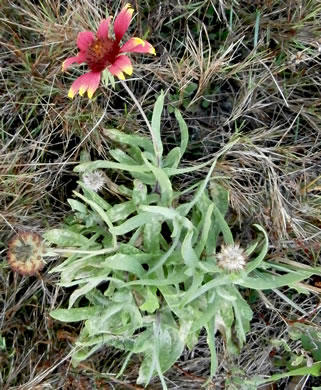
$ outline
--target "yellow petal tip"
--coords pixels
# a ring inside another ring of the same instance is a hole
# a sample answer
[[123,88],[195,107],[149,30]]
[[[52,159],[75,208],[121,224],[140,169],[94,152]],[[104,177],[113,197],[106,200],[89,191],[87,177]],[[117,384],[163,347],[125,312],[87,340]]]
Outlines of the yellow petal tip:
[[73,99],[75,95],[74,94],[72,90],[70,89],[68,93],[68,97],[72,99]]
[[137,45],[140,45],[145,46],[145,41],[140,38],[133,38],[133,39]]
[[122,71],[123,69],[123,73],[124,72],[130,76],[133,74],[133,67],[131,66],[127,66],[129,67],[123,67]]
[[93,97],[94,91],[92,90],[88,90],[87,93],[89,99],[92,99]]
[[81,87],[79,90],[79,95],[82,96],[83,96],[86,91],[86,88],[85,87]]
[[134,10],[131,5],[132,4],[128,3],[124,6],[123,10],[124,9],[128,10],[126,11],[128,12],[132,15],[134,11]]
[[125,80],[125,77],[123,73],[121,72],[120,71],[117,75],[117,77],[121,80]]

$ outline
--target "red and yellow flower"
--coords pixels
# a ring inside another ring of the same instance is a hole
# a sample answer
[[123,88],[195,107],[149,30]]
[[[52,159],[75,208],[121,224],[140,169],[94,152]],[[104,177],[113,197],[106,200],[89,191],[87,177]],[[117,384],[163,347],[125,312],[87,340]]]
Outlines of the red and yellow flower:
[[120,43],[130,24],[132,17],[134,11],[130,4],[126,4],[115,19],[113,27],[114,31],[114,38],[109,34],[110,21],[110,17],[102,20],[97,31],[96,35],[90,31],[84,31],[79,33],[77,39],[77,44],[79,51],[77,56],[66,59],[62,66],[63,72],[74,63],[86,63],[91,71],[81,76],[74,81],[69,91],[68,96],[72,99],[78,92],[82,96],[87,91],[88,97],[91,98],[98,87],[101,77],[102,72],[106,69],[113,75],[122,80],[126,79],[124,74],[132,75],[133,67],[130,58],[124,54],[133,52],[155,54],[155,50],[151,44],[146,41],[136,37],[130,39],[122,45]]

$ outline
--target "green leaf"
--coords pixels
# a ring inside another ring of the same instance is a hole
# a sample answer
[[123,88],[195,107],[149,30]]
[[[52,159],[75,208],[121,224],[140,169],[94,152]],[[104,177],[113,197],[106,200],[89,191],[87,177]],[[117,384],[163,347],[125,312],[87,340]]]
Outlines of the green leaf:
[[77,182],[81,187],[83,189],[84,195],[86,198],[94,202],[99,205],[102,209],[106,211],[111,208],[111,205],[107,202],[99,195],[96,192],[89,188],[83,183],[79,181],[80,182]]
[[[106,275],[102,276],[94,277],[89,278],[83,286],[77,289],[70,295],[68,308],[70,309],[78,298],[86,294],[102,282],[106,280],[107,272]],[[82,284],[81,282],[77,281],[77,283]]]
[[136,179],[134,181],[134,188],[132,194],[132,199],[136,207],[140,205],[145,204],[147,201],[147,189],[146,185],[140,180]]
[[105,69],[102,73],[102,81],[104,85],[106,88],[107,89],[109,88],[109,84],[111,85],[112,89],[115,89],[115,81],[114,76],[110,73],[108,69]]
[[241,347],[242,347],[246,340],[246,335],[250,328],[250,322],[252,319],[253,314],[251,309],[247,302],[243,298],[236,288],[232,286],[228,289],[231,295],[233,294],[236,298],[236,301],[232,302],[236,320],[236,328],[237,334]]
[[153,145],[147,137],[144,137],[132,134],[127,134],[122,132],[115,129],[104,129],[103,131],[104,135],[105,135],[113,140],[122,144],[127,144],[127,145],[139,147],[148,152],[153,153],[154,149],[153,150]]
[[135,339],[133,347],[131,350],[134,353],[140,353],[144,352],[150,348],[150,340],[152,339],[153,335],[153,333],[151,327],[149,326],[146,330],[142,331]]
[[210,191],[209,191],[214,203],[222,215],[224,217],[228,209],[229,201],[229,193],[224,187],[219,184],[215,182],[211,182],[210,187]]
[[208,238],[211,226],[212,218],[212,214],[214,209],[214,205],[212,202],[207,209],[206,213],[201,222],[201,229],[202,227],[201,236],[199,242],[196,247],[195,251],[199,257],[201,255],[208,241]]
[[218,159],[215,159],[210,168],[206,177],[201,183],[198,188],[193,198],[189,203],[182,204],[176,208],[181,215],[185,216],[189,213],[193,206],[199,202],[205,190],[210,179],[216,164],[217,160]]
[[238,280],[238,284],[244,287],[251,288],[256,290],[260,290],[277,288],[285,286],[289,286],[294,283],[299,282],[313,275],[313,272],[306,272],[303,271],[295,273],[290,273],[283,275],[279,275],[257,272],[258,277],[247,277],[240,282]]
[[[153,336],[145,341],[149,348],[144,353],[144,359],[140,367],[139,374],[137,381],[138,384],[148,384],[153,376],[157,374],[162,378],[162,374],[168,370],[177,360],[183,351],[184,347],[184,342],[180,339],[179,331],[175,322],[171,317],[173,316],[168,312],[162,312],[153,323]],[[165,381],[162,381],[163,389],[166,389],[166,385]]]
[[77,211],[82,213],[85,214],[87,213],[87,206],[82,203],[76,200],[72,199],[69,199],[67,200],[70,205],[74,211]]
[[264,234],[264,245],[259,255],[253,261],[249,262],[246,266],[246,273],[248,274],[252,271],[259,266],[265,257],[268,251],[268,238],[267,234],[263,228],[259,225],[253,225]]
[[179,273],[175,272],[174,275],[170,275],[165,279],[143,279],[132,281],[127,283],[124,287],[128,287],[134,285],[158,286],[165,286],[169,285],[182,283],[185,282],[188,277],[182,272]]
[[110,230],[113,226],[112,223],[109,218],[105,210],[101,207],[94,201],[87,199],[86,197],[75,191],[74,190],[75,195],[82,199],[85,202],[90,205],[93,210],[96,211],[101,218],[106,224],[109,228]]
[[185,96],[189,96],[190,95],[196,90],[197,90],[198,86],[198,84],[193,82],[189,82],[185,88],[184,88],[183,92]]
[[108,339],[104,339],[106,340],[102,341],[98,344],[91,348],[82,348],[79,350],[75,350],[72,355],[71,361],[72,363],[72,367],[74,368],[78,367],[78,366],[81,362],[85,360],[93,354],[103,345],[108,341]]
[[109,302],[107,307],[101,307],[99,315],[89,318],[86,322],[85,326],[90,336],[109,333],[116,335],[128,336],[133,334],[137,328],[140,328],[143,324],[139,311],[134,302],[127,302],[123,298],[123,302]]
[[164,265],[168,259],[172,254],[176,248],[179,242],[181,230],[182,229],[178,229],[177,233],[172,243],[172,244],[168,250],[155,264],[153,264],[148,272],[148,274],[151,274]]
[[208,323],[213,322],[214,324],[216,314],[219,312],[221,299],[215,293],[214,296],[214,301],[210,303],[208,303],[207,308],[203,312],[199,312],[197,319],[194,320],[193,323],[191,330],[192,332],[200,329],[207,325]]
[[308,333],[304,333],[301,335],[301,339],[302,345],[305,350],[310,352],[312,356],[315,361],[321,361],[321,337],[320,333],[315,330],[311,329],[310,329],[306,332]]
[[230,245],[234,245],[234,241],[233,236],[229,227],[221,213],[218,208],[214,205],[214,210],[213,210],[215,218],[214,223],[218,225],[220,229],[223,234],[225,244]]
[[74,171],[77,172],[81,173],[82,172],[91,171],[99,169],[111,169],[118,170],[122,171],[122,170],[130,172],[136,172],[140,173],[149,172],[149,168],[143,165],[134,165],[122,164],[114,162],[103,160],[98,160],[94,162],[92,162],[82,163],[74,168]]
[[115,205],[111,208],[109,209],[107,213],[106,213],[111,222],[115,222],[127,219],[127,217],[136,211],[136,207],[133,201],[131,200],[129,201],[120,203]]
[[149,223],[145,224],[144,229],[144,248],[147,254],[148,253],[159,253],[160,251],[160,237],[162,224],[157,221],[157,218],[152,217]]
[[141,311],[142,310],[152,314],[153,313],[158,309],[159,309],[159,302],[158,298],[156,294],[157,290],[155,287],[149,286],[151,287],[145,287],[142,289],[143,291],[140,290],[145,300],[145,302],[139,307]]
[[153,173],[156,180],[160,187],[162,202],[162,204],[164,204],[171,207],[171,203],[173,198],[173,191],[171,183],[166,173],[163,169],[156,167],[149,162],[144,154],[142,154],[145,164]]
[[220,308],[220,315],[223,321],[222,325],[220,320],[220,331],[222,334],[225,340],[227,349],[229,354],[234,355],[239,353],[239,349],[238,348],[233,341],[233,339],[234,333],[232,336],[233,325],[235,318],[233,309],[233,305],[228,301],[223,299]]
[[101,311],[101,307],[99,306],[93,306],[89,307],[78,308],[62,309],[57,309],[50,312],[50,316],[55,319],[64,322],[76,322],[80,321],[85,320],[93,316],[99,315]]
[[207,340],[210,352],[211,358],[210,375],[207,381],[204,385],[207,383],[209,383],[214,376],[216,372],[218,365],[216,350],[215,343],[215,336],[214,321],[209,321],[205,326],[207,334]]
[[127,255],[118,253],[114,255],[109,257],[105,260],[104,265],[114,270],[120,270],[129,272],[134,274],[141,278],[144,274],[145,272],[142,266],[137,259],[135,255]]
[[151,217],[151,213],[143,212],[127,220],[122,224],[118,226],[114,227],[110,230],[113,234],[118,235],[122,235],[126,234],[131,231],[137,229],[137,228],[146,224],[150,222]]
[[[225,147],[221,149],[214,160],[212,159],[201,164],[197,165],[191,167],[174,169],[172,168],[164,168],[168,176],[173,176],[192,172],[197,171],[208,166],[210,164],[212,164],[206,179],[205,178],[205,182],[206,180],[205,187],[208,182],[207,180],[209,179],[212,174],[215,164],[218,158],[223,155],[237,143],[239,142],[239,138],[236,138],[232,140],[234,141],[230,141]],[[203,189],[200,191],[203,192]]]
[[177,168],[181,158],[181,152],[179,147],[175,147],[170,151],[166,157],[164,162],[163,167]]
[[186,233],[186,234],[181,247],[181,251],[184,262],[187,266],[193,268],[197,267],[199,260],[199,259],[194,250],[192,246],[192,240],[194,232],[191,230]]
[[185,152],[188,145],[189,138],[188,129],[186,123],[183,118],[180,112],[175,108],[175,116],[179,124],[179,126],[181,134],[181,140],[180,151],[181,156],[183,156]]
[[191,296],[187,301],[186,304],[189,303],[194,300],[200,296],[204,294],[208,291],[215,288],[215,287],[223,285],[230,282],[228,282],[228,277],[224,276],[220,276],[222,277],[216,277],[212,280],[206,283],[201,287],[193,294]]
[[191,297],[192,297],[202,284],[204,276],[203,273],[196,270],[195,269],[193,276],[193,280],[191,285],[187,291],[185,293],[180,301],[180,306],[181,308],[185,306],[186,302],[188,302],[190,298]]
[[58,245],[60,247],[80,247],[87,246],[90,242],[90,240],[84,236],[79,233],[74,232],[70,230],[62,229],[52,229],[48,231],[44,234],[44,238],[52,244]]
[[109,151],[110,155],[117,161],[120,163],[125,164],[132,165],[136,165],[137,163],[137,161],[136,161],[126,153],[120,149],[114,149]]
[[159,206],[141,206],[140,209],[141,210],[144,212],[152,213],[163,217],[163,219],[169,220],[173,220],[176,218],[180,219],[180,215],[177,211],[172,208],[165,207]]
[[156,147],[155,154],[160,162],[163,152],[163,147],[160,134],[161,117],[163,109],[164,103],[164,94],[162,90],[161,93],[157,99],[154,108],[152,117],[151,128],[152,126],[155,141],[155,145],[154,146]]
[[259,383],[262,384],[271,382],[275,382],[283,378],[285,378],[293,376],[303,376],[307,375],[320,376],[321,370],[321,362],[316,362],[318,363],[315,363],[310,366],[303,367],[293,370],[289,371],[285,373],[277,374],[270,376],[268,379],[260,380]]

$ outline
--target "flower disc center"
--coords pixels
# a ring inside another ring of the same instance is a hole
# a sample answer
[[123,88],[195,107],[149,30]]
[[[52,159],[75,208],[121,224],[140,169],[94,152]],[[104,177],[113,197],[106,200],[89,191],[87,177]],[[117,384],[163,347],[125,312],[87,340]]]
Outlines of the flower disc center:
[[117,56],[119,53],[119,46],[117,42],[108,38],[104,39],[97,38],[88,48],[86,61],[91,70],[95,72],[100,72],[104,70],[107,66],[111,65],[115,61]]

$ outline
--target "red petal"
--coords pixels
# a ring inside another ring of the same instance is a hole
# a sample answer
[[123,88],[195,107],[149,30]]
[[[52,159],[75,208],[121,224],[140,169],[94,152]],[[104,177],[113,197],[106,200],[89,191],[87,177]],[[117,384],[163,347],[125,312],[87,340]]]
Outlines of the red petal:
[[108,70],[109,70],[111,74],[118,77],[119,79],[124,80],[125,80],[125,77],[122,71],[117,65],[115,62]]
[[106,19],[104,19],[102,20],[97,31],[97,37],[101,39],[108,38],[109,34],[110,17]]
[[90,100],[92,98],[94,93],[98,87],[100,82],[101,74],[101,72],[90,72],[89,75],[91,75],[89,85],[87,93]]
[[157,55],[154,48],[149,42],[141,40],[140,38],[132,38],[126,42],[120,49],[120,53],[126,52],[130,52],[145,53]]
[[95,35],[92,32],[88,31],[83,31],[78,34],[77,41],[77,45],[80,50],[86,52],[90,44],[92,44],[95,39]]
[[110,72],[118,77],[119,77],[118,74],[112,72],[116,72],[119,73],[119,72],[123,73],[123,72],[129,75],[132,75],[133,71],[133,67],[131,61],[128,56],[123,55],[119,55],[121,56],[118,56],[113,64],[109,69]]
[[62,71],[66,71],[72,64],[76,62],[79,64],[80,64],[83,62],[85,62],[86,57],[86,53],[84,52],[79,52],[77,56],[68,58],[63,62],[62,67]]
[[144,43],[144,41],[143,40],[139,38],[134,37],[125,42],[124,45],[120,48],[120,52],[128,52],[134,48]]
[[81,76],[74,81],[69,91],[68,96],[68,97],[72,98],[76,95],[78,91],[81,96],[88,90],[88,97],[91,98],[98,87],[100,81],[101,73],[99,72],[90,72]]
[[134,11],[130,4],[126,4],[122,10],[120,12],[116,18],[114,24],[114,30],[116,38],[118,42],[120,41],[127,30],[129,26],[131,21],[132,15]]

